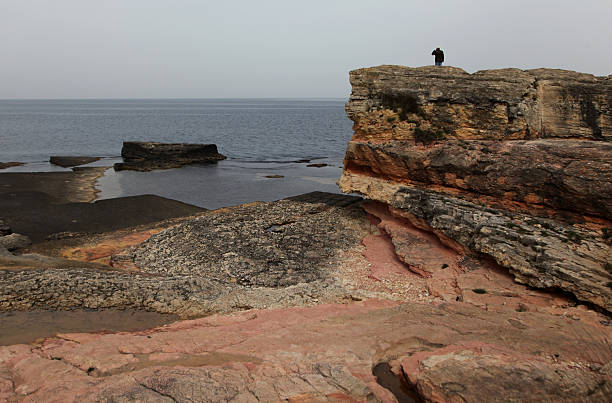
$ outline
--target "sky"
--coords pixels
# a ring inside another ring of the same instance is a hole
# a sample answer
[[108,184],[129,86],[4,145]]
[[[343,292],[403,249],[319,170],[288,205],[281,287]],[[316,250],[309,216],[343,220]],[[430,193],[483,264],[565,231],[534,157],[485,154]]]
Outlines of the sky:
[[612,0],[511,0],[300,0],[0,0],[0,99],[113,98],[302,98],[346,98],[351,93],[347,73],[353,69],[384,64],[395,64],[416,67],[433,63],[432,50],[438,45],[446,52],[446,65],[459,66],[469,72],[485,69],[516,67],[523,69],[545,67],[569,69],[600,75],[612,75]]

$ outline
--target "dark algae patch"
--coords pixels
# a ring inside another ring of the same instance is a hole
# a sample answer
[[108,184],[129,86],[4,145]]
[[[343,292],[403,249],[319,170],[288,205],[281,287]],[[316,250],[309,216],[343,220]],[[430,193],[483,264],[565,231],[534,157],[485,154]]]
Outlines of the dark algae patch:
[[420,109],[416,98],[409,94],[399,94],[385,93],[382,94],[381,103],[383,106],[394,111],[398,113],[400,121],[406,121],[408,118],[408,114],[420,114]]
[[445,138],[444,132],[440,129],[434,130],[424,129],[417,127],[414,131],[414,136],[415,142],[425,144],[429,144],[436,141],[439,141]]

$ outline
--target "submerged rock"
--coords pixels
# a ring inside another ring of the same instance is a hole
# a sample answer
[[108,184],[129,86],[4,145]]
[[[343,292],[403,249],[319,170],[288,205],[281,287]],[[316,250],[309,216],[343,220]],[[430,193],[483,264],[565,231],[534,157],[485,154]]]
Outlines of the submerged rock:
[[97,161],[101,159],[101,157],[79,156],[50,156],[50,163],[56,165],[63,167],[72,167],[86,164],[91,163]]
[[24,165],[24,163],[18,162],[0,162],[0,169],[3,169],[11,167]]
[[121,154],[124,160],[124,163],[116,163],[114,166],[115,170],[127,170],[148,171],[156,169],[166,169],[175,168],[190,164],[199,163],[212,163],[227,158],[223,155],[218,153],[216,144],[161,143],[157,142],[124,142]]

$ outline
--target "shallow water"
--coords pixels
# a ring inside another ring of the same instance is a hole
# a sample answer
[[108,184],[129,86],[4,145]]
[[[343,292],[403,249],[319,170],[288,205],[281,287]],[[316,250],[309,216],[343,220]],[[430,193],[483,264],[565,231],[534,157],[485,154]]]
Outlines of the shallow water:
[[152,312],[129,310],[110,310],[92,311],[76,310],[74,311],[45,311],[23,312],[0,312],[0,345],[6,345],[30,343],[40,338],[53,337],[59,333],[96,332],[139,331],[153,328],[174,322],[180,318],[176,315],[162,314]]
[[[177,169],[144,172],[107,170],[97,183],[98,199],[147,194],[153,194],[211,209],[255,201],[271,201],[312,191],[339,192],[336,182],[340,175],[343,155],[348,141],[352,135],[351,122],[345,117],[344,100],[280,100],[254,99],[210,100],[118,100],[52,101],[0,101],[0,161],[20,161],[28,164],[1,170],[0,172],[66,171],[47,162],[51,155],[73,155],[106,156],[101,160],[87,166],[110,166],[119,161],[122,142],[127,140],[216,143],[220,152],[228,156],[227,160],[208,165],[193,165]],[[301,159],[309,159],[313,163],[327,163],[323,168],[308,167]]]
[[337,157],[342,155],[351,134],[351,123],[344,111],[345,99],[160,99],[149,100],[0,100],[0,161],[39,162],[48,161],[50,155],[120,156],[123,141],[143,141],[216,143],[221,153],[231,158],[258,161],[287,161],[305,158]]
[[[271,201],[312,191],[339,192],[336,182],[341,172],[341,161],[325,159],[316,161],[331,164],[323,168],[307,167],[307,163],[248,163],[231,160],[222,161],[216,164],[188,166],[178,169],[147,172],[121,171],[108,170],[103,178],[99,179],[97,187],[100,191],[97,198],[102,199],[143,194],[154,194],[210,209],[256,201]],[[284,176],[281,178],[268,178],[274,175]]]

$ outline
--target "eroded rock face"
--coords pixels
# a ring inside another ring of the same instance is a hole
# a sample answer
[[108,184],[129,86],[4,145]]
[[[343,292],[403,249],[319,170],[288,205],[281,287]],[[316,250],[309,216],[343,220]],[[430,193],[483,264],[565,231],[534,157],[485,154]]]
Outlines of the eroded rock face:
[[[388,205],[395,216],[405,218],[417,227],[431,231],[442,241],[467,254],[487,254],[508,269],[521,282],[537,287],[562,289],[608,310],[612,309],[612,278],[610,240],[612,229],[612,126],[612,81],[608,78],[566,71],[542,69],[526,71],[510,69],[469,73],[453,67],[425,67],[416,69],[398,66],[381,66],[351,72],[352,94],[346,108],[348,116],[354,121],[354,136],[347,148],[344,170],[339,185],[343,191],[359,193]],[[402,246],[415,240],[395,229],[394,245],[401,260]]]
[[610,219],[612,215],[612,143],[596,141],[548,139],[528,141],[446,140],[428,146],[416,145],[411,141],[387,141],[381,144],[352,141],[346,150],[346,171],[385,178],[394,182],[416,186],[435,187],[458,193],[492,197],[499,202],[516,202],[541,207],[574,212],[580,215],[598,216]]
[[346,109],[348,115],[355,123],[355,138],[365,140],[411,139],[416,128],[434,135],[438,133],[448,138],[479,139],[528,139],[553,137],[609,140],[612,135],[612,112],[609,105],[612,94],[612,80],[608,77],[596,77],[592,75],[561,70],[541,69],[524,71],[517,69],[490,70],[469,74],[461,69],[453,67],[433,67],[412,68],[401,66],[381,66],[355,70],[350,73],[350,81],[353,87],[351,97]]
[[175,168],[190,164],[199,163],[210,163],[225,159],[226,157],[218,153],[216,144],[161,143],[157,142],[124,142],[123,145],[121,155],[124,159],[124,163],[118,163],[114,165],[115,170],[127,170],[148,171],[156,169],[166,169]]

